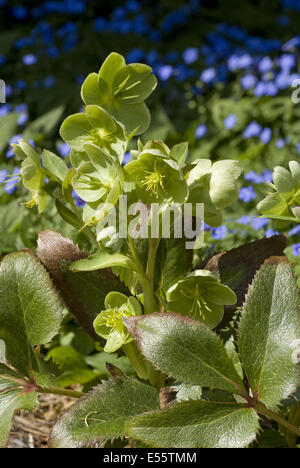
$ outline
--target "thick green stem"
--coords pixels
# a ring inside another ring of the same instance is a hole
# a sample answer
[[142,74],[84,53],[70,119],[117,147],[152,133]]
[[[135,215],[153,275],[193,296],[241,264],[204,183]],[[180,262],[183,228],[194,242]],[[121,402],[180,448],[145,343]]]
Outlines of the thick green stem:
[[145,284],[147,280],[145,272],[138,255],[134,242],[134,241],[129,235],[128,240],[128,241],[131,253],[136,265],[137,270],[140,277],[140,282],[143,286]]
[[155,266],[157,249],[160,241],[160,239],[150,239],[149,243],[149,247],[147,265],[146,275],[147,279],[146,283],[143,287],[144,301],[144,306],[145,314],[147,314],[155,312],[156,306],[156,301],[154,293],[154,282]]
[[62,395],[71,397],[76,398],[80,398],[86,395],[86,393],[81,392],[68,389],[61,388],[57,387],[51,387],[47,388],[39,388],[38,387],[37,392],[41,393],[52,394]]
[[290,432],[295,435],[300,437],[300,429],[276,413],[275,413],[267,408],[261,403],[256,403],[255,408],[258,412],[259,413],[266,416],[272,420],[276,422],[285,428]]
[[141,379],[148,379],[148,376],[147,365],[145,360],[138,349],[137,348],[136,343],[133,341],[122,346],[123,349],[126,355],[131,363],[135,369],[138,375]]

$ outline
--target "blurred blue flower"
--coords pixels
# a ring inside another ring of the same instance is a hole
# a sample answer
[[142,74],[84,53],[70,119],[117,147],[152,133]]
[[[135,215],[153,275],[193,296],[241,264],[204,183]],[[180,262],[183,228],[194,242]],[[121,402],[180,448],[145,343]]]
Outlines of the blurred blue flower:
[[251,220],[251,217],[249,215],[245,215],[241,217],[235,221],[240,224],[247,225],[249,225]]
[[273,66],[273,62],[269,56],[265,56],[262,60],[260,60],[258,65],[258,69],[260,72],[261,73],[266,73],[272,70]]
[[197,61],[198,59],[198,49],[193,47],[190,47],[185,50],[182,55],[183,57],[184,62],[187,64],[191,64]]
[[273,178],[273,175],[271,170],[267,169],[263,171],[262,170],[261,177],[262,182],[263,182],[267,183],[272,182]]
[[237,121],[237,117],[236,115],[231,113],[226,117],[224,121],[224,125],[227,130],[229,130],[233,129],[236,125]]
[[0,66],[4,65],[6,60],[4,55],[0,54]]
[[75,203],[76,206],[81,207],[85,205],[86,203],[85,201],[80,198],[74,190],[73,189],[72,195],[74,199]]
[[33,54],[27,54],[22,57],[22,59],[23,63],[28,66],[34,65],[37,61],[37,57]]
[[243,76],[240,81],[241,85],[244,90],[248,90],[252,88],[256,85],[257,81],[257,79],[254,75],[250,74],[247,74]]
[[129,160],[131,159],[131,155],[130,152],[125,152],[127,153],[124,153],[122,164],[124,165],[128,164]]
[[59,144],[58,143],[57,149],[58,147],[58,151],[61,157],[65,158],[66,157],[69,155],[71,149],[69,145],[67,143],[63,142]]
[[267,127],[265,128],[264,128],[260,136],[260,140],[261,142],[266,144],[270,142],[272,138],[272,129]]
[[49,76],[45,78],[43,83],[46,88],[50,88],[54,86],[56,83],[56,78],[53,76]]
[[292,245],[292,250],[293,256],[299,256],[300,254],[300,243],[296,243]]
[[172,76],[173,72],[173,66],[169,65],[163,65],[159,67],[157,71],[157,74],[160,80],[165,81],[169,79]]
[[262,126],[255,121],[252,121],[246,128],[243,134],[244,138],[248,139],[254,137],[258,137],[260,134],[262,130]]
[[225,225],[223,225],[219,227],[215,227],[211,229],[211,234],[212,238],[216,240],[220,240],[225,238],[227,233],[227,229]]
[[134,63],[142,61],[145,55],[143,50],[139,48],[135,48],[128,52],[126,56],[126,61],[129,63]]
[[269,220],[265,218],[260,218],[254,217],[252,221],[252,226],[255,230],[259,230],[265,227],[269,222]]
[[0,107],[0,117],[2,117],[6,115],[10,112],[12,108],[11,104],[1,104]]
[[277,234],[279,233],[270,228],[268,228],[265,232],[265,237],[268,238],[269,238],[275,235],[279,235]]
[[205,136],[207,132],[207,128],[205,124],[201,124],[196,128],[195,133],[195,137],[196,139],[200,139]]
[[243,187],[239,189],[239,199],[245,203],[249,203],[250,202],[256,198],[256,194],[252,186],[247,186],[249,187]]
[[16,190],[17,186],[17,185],[21,179],[19,176],[20,172],[20,170],[19,168],[15,168],[13,172],[11,177],[9,176],[4,188],[5,192],[10,195]]
[[295,60],[295,56],[291,54],[284,54],[278,59],[278,63],[282,70],[283,70],[286,72],[290,72],[291,68],[293,68],[294,67],[296,62]]
[[300,224],[297,225],[288,232],[290,236],[292,236],[298,234],[300,231]]
[[260,175],[256,173],[256,172],[252,170],[244,175],[244,179],[249,182],[251,182],[257,184],[261,183],[262,180]]
[[105,18],[99,17],[94,20],[94,28],[96,31],[97,32],[101,32],[107,28],[107,20]]
[[286,143],[284,139],[282,138],[280,138],[276,140],[276,147],[279,149],[283,149],[285,147]]
[[1,169],[3,170],[0,170],[0,184],[1,184],[6,180],[8,173],[9,172],[5,169]]
[[13,17],[18,20],[22,20],[26,18],[27,16],[27,9],[26,7],[22,5],[18,5],[11,8],[11,12]]
[[201,75],[201,80],[205,83],[211,83],[216,77],[216,70],[213,68],[209,68],[205,70],[204,70]]

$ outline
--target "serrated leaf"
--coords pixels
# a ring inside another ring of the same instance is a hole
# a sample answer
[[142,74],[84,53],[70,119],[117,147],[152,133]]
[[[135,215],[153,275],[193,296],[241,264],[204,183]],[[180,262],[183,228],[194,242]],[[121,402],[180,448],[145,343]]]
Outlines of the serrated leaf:
[[20,376],[3,364],[0,364],[0,446],[1,448],[5,446],[11,428],[11,424],[14,412],[20,409],[26,409],[30,411],[34,409],[37,403],[37,393],[25,391],[20,389],[17,382],[12,379],[16,378],[20,378]]
[[131,317],[124,319],[128,329],[136,340],[139,348],[145,357],[162,372],[184,383],[219,389],[234,393],[238,393],[244,390],[243,384],[234,367],[233,363],[228,357],[225,349],[219,337],[203,324],[182,316],[168,313],[152,314],[140,317]]
[[0,338],[5,341],[6,349],[6,358],[9,363],[29,377],[32,377],[32,371],[40,371],[37,355],[34,351],[34,346],[48,343],[58,333],[62,319],[62,304],[54,288],[51,280],[46,270],[31,251],[20,251],[9,254],[3,258],[0,264]]
[[104,442],[122,437],[125,435],[124,425],[127,418],[159,407],[159,400],[157,391],[152,387],[137,380],[132,378],[115,378],[112,380],[106,381],[94,388],[86,397],[79,400],[68,412],[63,415],[53,428],[50,439],[51,446],[55,448],[62,448],[83,447],[95,442]]
[[77,260],[88,257],[86,253],[82,251],[70,240],[53,231],[46,230],[41,232],[38,239],[38,255],[41,260],[54,279],[55,284],[70,312],[81,327],[97,341],[101,341],[101,339],[95,332],[93,326],[93,322],[104,306],[104,299],[108,292],[112,291],[118,291],[128,295],[128,291],[119,279],[114,275],[110,269],[106,269],[95,272],[83,272],[75,273],[71,272],[69,268],[70,264]]
[[153,447],[180,448],[245,448],[255,439],[259,426],[259,417],[254,410],[238,404],[200,401],[189,401],[179,403],[166,409],[145,414],[131,418],[127,421],[125,428],[129,436]]
[[221,283],[226,285],[233,289],[237,296],[237,303],[234,307],[230,306],[225,307],[224,321],[222,322],[221,327],[231,319],[232,315],[236,308],[242,305],[248,288],[256,272],[268,257],[282,255],[287,243],[286,239],[283,235],[268,237],[249,243],[243,245],[238,248],[216,254],[206,263],[205,268],[217,274],[220,278]]
[[284,257],[275,258],[267,261],[258,272],[249,290],[243,309],[238,331],[238,345],[241,360],[253,393],[267,406],[272,409],[276,409],[280,402],[294,392],[299,384],[299,370],[293,359],[293,354],[296,340],[300,338],[300,316],[299,312],[300,296],[296,281],[292,271],[291,265],[287,263]]

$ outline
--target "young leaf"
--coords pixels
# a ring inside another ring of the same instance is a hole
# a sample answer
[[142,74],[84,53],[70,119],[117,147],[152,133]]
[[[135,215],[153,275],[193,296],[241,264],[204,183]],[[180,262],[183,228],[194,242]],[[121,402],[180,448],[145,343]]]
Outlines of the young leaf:
[[300,338],[300,316],[299,312],[300,296],[296,281],[291,267],[283,257],[275,257],[267,261],[259,271],[250,287],[243,310],[238,332],[238,344],[241,360],[243,365],[253,393],[267,406],[271,409],[275,409],[281,401],[294,392],[299,384],[299,371],[292,358],[296,340]]
[[123,318],[133,337],[137,340],[137,345],[146,358],[161,371],[181,382],[196,385],[224,390],[233,393],[238,393],[244,390],[243,384],[226,352],[220,338],[216,335],[206,326],[201,323],[179,315],[163,313],[137,317]]
[[68,169],[64,161],[59,157],[50,151],[45,150],[44,149],[42,158],[43,160],[43,164],[45,169],[50,172],[50,174],[56,177],[60,182],[64,182],[64,180],[68,172]]
[[25,391],[20,389],[14,378],[20,378],[20,376],[3,364],[0,364],[0,449],[5,446],[11,427],[11,422],[15,411],[22,409],[26,409],[30,411],[34,409],[37,403],[37,393]]
[[113,290],[129,295],[128,291],[119,279],[112,272],[109,268],[100,271],[92,272],[82,272],[74,273],[70,271],[69,266],[74,261],[86,258],[87,254],[81,250],[70,240],[53,231],[48,230],[40,232],[38,240],[38,255],[41,260],[54,279],[55,284],[70,312],[81,327],[97,341],[101,341],[101,339],[95,332],[92,323],[104,306],[104,300],[108,292]]
[[51,446],[55,448],[70,448],[87,446],[96,442],[104,442],[125,436],[124,423],[128,417],[159,408],[159,399],[157,391],[152,387],[137,380],[132,378],[115,378],[109,381],[104,381],[90,392],[85,398],[81,399],[66,413],[60,419],[53,428],[50,440]]
[[48,343],[58,333],[62,318],[62,304],[45,269],[31,251],[20,251],[9,254],[3,258],[0,264],[0,338],[5,341],[6,349],[6,358],[8,362],[30,378],[33,371],[39,371],[38,359],[34,351],[34,346]]
[[255,411],[243,405],[233,403],[198,401],[188,401],[179,403],[166,409],[137,416],[129,419],[125,426],[126,431],[131,438],[137,439],[153,447],[180,448],[245,448],[255,439],[259,426],[259,417]]
[[136,267],[134,261],[125,255],[117,253],[115,254],[109,254],[105,252],[100,252],[102,253],[97,253],[86,258],[75,262],[71,265],[70,269],[75,272],[82,271],[94,271],[99,270],[110,267],[120,267],[127,268],[132,270],[136,270]]

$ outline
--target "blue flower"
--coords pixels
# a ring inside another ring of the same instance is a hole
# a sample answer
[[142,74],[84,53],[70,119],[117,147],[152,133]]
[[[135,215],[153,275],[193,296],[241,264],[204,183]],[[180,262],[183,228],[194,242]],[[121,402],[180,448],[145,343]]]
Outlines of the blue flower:
[[278,59],[278,63],[282,70],[283,70],[286,72],[290,72],[290,70],[294,67],[296,62],[295,60],[295,56],[291,54],[284,54]]
[[11,12],[13,17],[18,20],[22,20],[26,18],[27,16],[27,9],[25,6],[19,5],[18,6],[12,7]]
[[4,182],[6,180],[8,173],[9,172],[5,169],[1,170],[0,171],[0,184]]
[[10,195],[16,190],[17,186],[17,185],[21,179],[19,176],[20,172],[20,170],[19,168],[15,168],[12,175],[10,179],[8,179],[5,185],[4,189],[6,193]]
[[122,164],[124,165],[128,164],[129,160],[130,162],[131,156],[130,152],[125,152],[127,153],[124,153]]
[[75,203],[76,206],[81,207],[85,205],[86,203],[85,201],[80,198],[74,190],[73,189],[72,195],[74,199]]
[[262,177],[254,171],[253,170],[245,174],[244,178],[246,181],[251,182],[255,184],[258,184],[262,182]]
[[173,66],[169,65],[163,65],[159,67],[157,71],[157,74],[160,79],[160,80],[165,81],[169,79],[172,75],[173,73]]
[[300,243],[295,243],[297,244],[293,244],[292,247],[293,256],[299,256],[300,254]]
[[245,215],[241,217],[235,221],[240,224],[247,225],[249,225],[251,220],[251,217],[249,215]]
[[284,139],[282,138],[278,138],[280,139],[277,139],[276,143],[276,147],[279,149],[281,149],[285,147],[286,143]]
[[260,136],[260,140],[261,142],[266,144],[269,143],[272,138],[272,129],[267,127],[268,128],[264,128]]
[[57,148],[58,148],[58,151],[61,157],[65,158],[66,157],[69,155],[71,149],[69,145],[67,143],[63,142],[59,144]]
[[273,178],[273,175],[271,170],[265,169],[267,170],[262,171],[261,175],[261,179],[263,183],[264,182],[267,183],[272,182]]
[[224,121],[224,125],[227,130],[229,130],[233,129],[236,125],[237,121],[237,117],[236,115],[231,113],[231,114],[228,115]]
[[200,139],[205,136],[207,132],[207,128],[205,124],[201,124],[196,128],[195,133],[195,137],[196,139]]
[[273,62],[269,56],[265,56],[260,62],[259,61],[258,68],[261,73],[266,73],[272,70],[273,66]]
[[33,54],[27,54],[22,57],[22,59],[23,63],[28,66],[34,65],[37,61],[37,59],[35,55]]
[[255,230],[259,230],[263,228],[268,224],[269,220],[264,218],[258,218],[254,217],[252,223],[252,225]]
[[201,75],[201,80],[205,83],[211,83],[216,77],[216,70],[213,68],[209,68],[205,70],[204,70]]
[[6,60],[4,55],[0,54],[0,66],[4,65]]
[[265,232],[265,237],[268,238],[269,238],[275,235],[279,235],[277,234],[279,233],[270,228],[268,228]]
[[11,104],[1,104],[0,109],[0,117],[2,117],[6,115],[10,112],[12,108]]
[[247,186],[249,187],[244,187],[239,189],[239,199],[244,202],[247,203],[248,203],[255,199],[256,198],[256,194],[252,186]]
[[244,138],[248,139],[254,137],[258,137],[260,134],[262,130],[262,126],[255,121],[252,121],[246,128],[243,134]]
[[45,88],[49,88],[53,87],[56,83],[56,78],[53,76],[49,76],[45,78],[43,83],[45,87]]
[[300,224],[297,225],[289,231],[289,235],[292,236],[298,234],[300,231]]
[[226,226],[223,225],[219,227],[215,227],[211,229],[211,234],[212,238],[216,240],[220,240],[225,238],[227,233],[227,229]]
[[105,18],[99,17],[94,20],[94,28],[96,32],[101,32],[107,28],[107,20]]
[[198,49],[196,48],[190,47],[185,50],[182,55],[183,55],[183,59],[186,64],[191,64],[197,61],[198,59]]
[[144,52],[143,50],[139,48],[135,48],[130,51],[129,52],[126,56],[126,61],[129,63],[134,63],[142,61],[144,57]]

